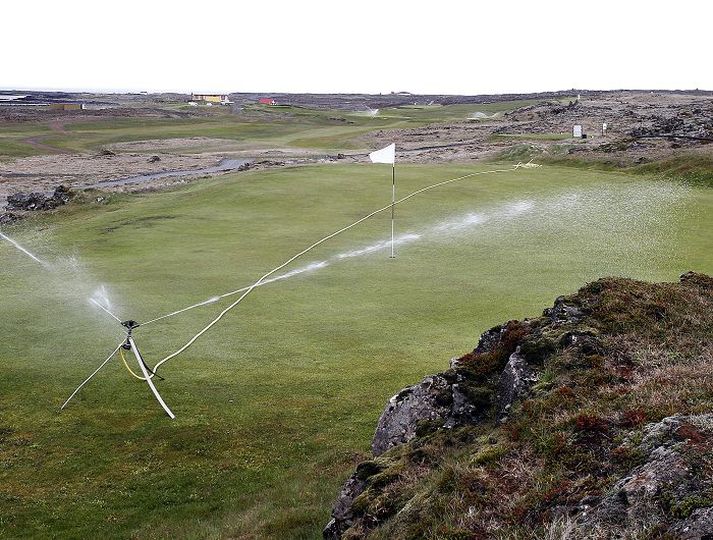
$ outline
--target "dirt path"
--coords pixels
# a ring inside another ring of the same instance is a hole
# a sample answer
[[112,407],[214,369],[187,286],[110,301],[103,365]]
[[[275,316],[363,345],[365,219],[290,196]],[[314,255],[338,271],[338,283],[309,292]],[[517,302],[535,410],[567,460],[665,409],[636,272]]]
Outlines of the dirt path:
[[64,154],[69,152],[66,150],[46,144],[42,142],[48,135],[41,135],[27,138],[21,140],[22,143],[30,146],[35,149],[40,151],[46,154]]
[[[47,135],[40,135],[22,139],[21,142],[30,146],[35,149],[44,153],[53,154],[66,154],[70,152],[67,150],[47,144],[42,141],[49,136]],[[65,126],[69,120],[67,119],[58,118],[48,122],[48,127],[55,133],[65,135],[69,133],[65,128]]]
[[49,122],[48,126],[49,126],[51,130],[57,133],[65,135],[70,133],[65,129],[66,124],[70,122],[70,119],[56,118]]

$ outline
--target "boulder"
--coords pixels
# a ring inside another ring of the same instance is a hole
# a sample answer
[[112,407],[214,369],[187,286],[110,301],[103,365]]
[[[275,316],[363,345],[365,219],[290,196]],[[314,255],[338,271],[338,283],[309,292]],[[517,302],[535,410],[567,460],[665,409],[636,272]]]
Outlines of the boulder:
[[497,402],[498,414],[498,421],[502,423],[507,420],[512,405],[527,394],[532,386],[538,379],[537,375],[520,354],[520,346],[516,351],[511,355],[500,377],[498,388]]
[[441,374],[427,377],[418,384],[405,388],[391,398],[388,402],[379,420],[371,446],[373,454],[377,456],[383,453],[392,447],[410,441],[416,434],[417,423],[424,420],[432,420],[445,421],[450,412],[453,401],[451,386]]
[[711,489],[711,479],[695,472],[713,457],[709,442],[713,436],[713,413],[693,416],[673,416],[645,426],[642,441],[633,447],[642,457],[642,463],[631,470],[608,491],[591,509],[577,517],[577,528],[583,532],[592,528],[621,532],[627,537],[643,529],[668,524],[668,533],[677,538],[698,539],[713,538],[713,501],[703,495]]
[[14,222],[19,220],[20,218],[21,217],[16,214],[12,214],[14,213],[6,212],[8,213],[4,213],[0,214],[0,225],[4,225],[14,223]]
[[35,192],[29,193],[21,192],[7,196],[7,202],[6,209],[12,211],[42,211],[51,210],[68,203],[74,195],[72,191],[67,187],[63,185],[58,185],[51,196],[47,196],[43,193]]

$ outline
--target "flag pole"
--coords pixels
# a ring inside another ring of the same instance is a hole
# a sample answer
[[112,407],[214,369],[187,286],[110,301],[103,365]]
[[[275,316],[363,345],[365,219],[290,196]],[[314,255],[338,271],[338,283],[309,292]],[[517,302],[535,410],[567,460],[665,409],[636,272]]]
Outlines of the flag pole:
[[392,165],[392,193],[391,216],[391,254],[390,258],[395,258],[394,235],[395,204],[395,161]]
[[369,158],[372,163],[387,163],[392,165],[392,190],[391,213],[391,253],[390,258],[395,258],[395,209],[396,199],[395,176],[395,142],[386,147],[372,152],[368,154]]

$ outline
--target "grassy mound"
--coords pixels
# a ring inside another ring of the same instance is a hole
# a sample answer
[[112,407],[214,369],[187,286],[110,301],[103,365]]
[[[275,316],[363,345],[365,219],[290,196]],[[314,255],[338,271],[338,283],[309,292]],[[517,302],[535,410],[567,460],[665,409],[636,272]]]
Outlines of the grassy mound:
[[[415,438],[358,467],[357,471],[367,488],[353,501],[354,522],[342,538],[535,538],[610,538],[616,533],[639,538],[668,538],[679,522],[710,511],[713,501],[711,434],[700,426],[700,418],[710,429],[710,413],[713,396],[713,342],[713,278],[689,272],[677,283],[651,284],[632,280],[608,278],[591,283],[574,295],[561,298],[539,318],[511,322],[488,333],[477,350],[461,358],[446,377],[463,376],[470,391],[489,406],[490,413],[481,421],[448,429],[423,421]],[[497,414],[498,381],[506,363],[515,350],[538,376],[528,395],[514,405],[506,422]],[[685,482],[670,478],[672,465],[657,469],[650,464],[663,454],[675,457],[675,464],[685,472]],[[661,441],[661,420],[676,415],[687,415],[664,421],[669,428],[668,440]],[[611,510],[613,500],[624,509],[622,516]],[[586,528],[577,529],[580,521],[586,521]]]

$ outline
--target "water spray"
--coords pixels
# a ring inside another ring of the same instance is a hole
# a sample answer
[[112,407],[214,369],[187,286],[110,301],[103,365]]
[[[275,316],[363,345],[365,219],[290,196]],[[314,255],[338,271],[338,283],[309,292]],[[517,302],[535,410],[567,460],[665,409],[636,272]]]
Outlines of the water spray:
[[350,224],[320,239],[265,274],[245,290],[240,297],[227,307],[179,349],[165,357],[156,364],[154,370],[158,370],[161,365],[185,351],[206,332],[221,320],[228,312],[234,308],[257,287],[264,283],[266,279],[291,263],[325,242],[341,234],[380,213],[390,210],[397,204],[401,204],[418,195],[436,188],[479,175],[515,171],[521,168],[533,168],[541,166],[530,161],[524,164],[519,163],[510,168],[475,172],[432,184],[417,190],[379,209],[372,212]]
[[[111,307],[105,290],[102,286],[95,295],[88,298],[89,302],[109,315],[121,325],[126,337],[89,377],[80,384],[62,405],[60,409],[63,410],[79,391],[119,352],[124,350],[133,352],[143,376],[138,378],[146,381],[156,399],[169,417],[173,419],[175,415],[163,400],[151,379],[155,376],[162,380],[164,379],[155,373],[146,363],[132,336],[133,331],[141,325],[137,321],[130,320],[123,321],[109,309]],[[14,247],[47,269],[51,268],[50,264],[35,255],[16,241],[0,231],[0,237],[8,242]]]
[[[324,261],[308,266],[304,270],[298,269],[287,273],[283,276],[269,277],[323,243],[351,229],[374,216],[391,209],[394,205],[403,203],[420,194],[442,186],[468,178],[485,174],[516,171],[521,168],[539,167],[539,165],[529,162],[525,164],[521,163],[509,168],[475,172],[432,184],[411,193],[380,208],[320,239],[263,275],[250,286],[225,293],[154,318],[142,324],[134,320],[121,320],[98,300],[91,297],[90,301],[114,318],[123,328],[126,337],[117,347],[91,375],[79,385],[61,407],[63,409],[76,394],[119,352],[127,368],[138,379],[146,381],[155,398],[168,416],[174,420],[175,415],[164,401],[152,380],[155,376],[161,378],[157,373],[158,368],[166,362],[182,353],[240,303],[256,288],[268,283],[306,271],[326,266],[330,263]],[[192,309],[213,304],[222,299],[237,294],[241,294],[236,300],[223,310],[208,324],[179,349],[160,360],[152,369],[146,364],[133,336],[134,331],[143,326],[178,315]],[[138,376],[131,370],[123,357],[123,350],[132,351],[143,376]],[[43,262],[0,233],[2,237],[6,239],[38,262]],[[382,245],[378,244],[365,249],[364,254],[379,249]],[[407,236],[404,241],[416,239],[417,235]],[[359,255],[349,253],[345,257]]]
[[27,249],[25,248],[16,241],[0,231],[0,237],[8,242],[18,250],[20,251],[42,266],[47,268],[49,266],[47,263],[36,256]]

